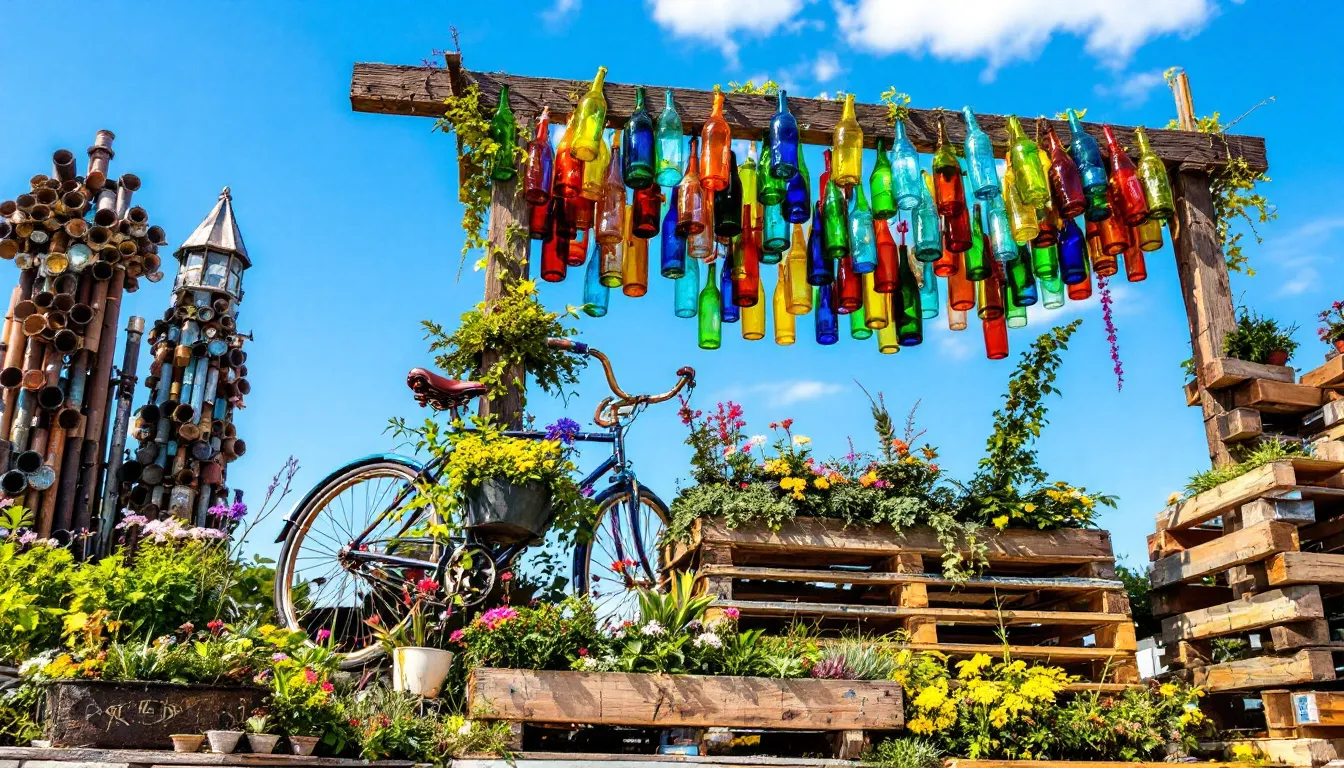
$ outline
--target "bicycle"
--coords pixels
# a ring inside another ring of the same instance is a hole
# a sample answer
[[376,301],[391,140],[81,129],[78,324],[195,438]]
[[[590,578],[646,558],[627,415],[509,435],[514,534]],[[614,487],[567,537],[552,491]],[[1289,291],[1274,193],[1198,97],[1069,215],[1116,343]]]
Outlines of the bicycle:
[[[407,620],[403,586],[430,576],[440,585],[433,603],[441,609],[452,605],[473,608],[486,600],[515,559],[538,540],[504,535],[495,529],[456,526],[447,541],[429,534],[431,526],[445,521],[429,506],[405,512],[419,485],[438,483],[446,467],[447,454],[426,464],[396,453],[379,453],[358,459],[329,474],[302,498],[288,516],[276,541],[283,542],[277,564],[275,590],[276,611],[286,627],[314,635],[324,629],[347,670],[365,665],[382,653],[368,620],[375,617],[381,626],[394,627]],[[677,370],[678,382],[670,391],[655,395],[631,395],[620,388],[607,355],[582,343],[564,339],[548,339],[549,346],[600,361],[612,394],[599,402],[592,421],[606,431],[577,433],[575,441],[610,444],[613,452],[579,483],[588,494],[602,477],[610,475],[610,485],[593,496],[595,515],[578,535],[571,567],[573,591],[593,597],[602,615],[609,615],[631,590],[658,582],[658,539],[669,518],[668,506],[652,491],[640,484],[625,453],[625,432],[648,405],[666,401],[695,386],[695,370],[687,366]],[[479,382],[451,380],[417,367],[406,378],[420,406],[451,412],[455,423],[461,409],[487,392]],[[504,435],[524,439],[545,439],[543,431],[509,430]]]

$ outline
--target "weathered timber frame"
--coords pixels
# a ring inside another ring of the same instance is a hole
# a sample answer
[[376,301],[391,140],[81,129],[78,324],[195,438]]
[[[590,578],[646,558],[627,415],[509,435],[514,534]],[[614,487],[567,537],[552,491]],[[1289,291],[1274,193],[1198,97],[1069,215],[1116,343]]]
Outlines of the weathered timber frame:
[[[1229,451],[1219,434],[1218,419],[1234,408],[1229,394],[1208,390],[1204,366],[1220,356],[1223,336],[1234,328],[1235,320],[1226,262],[1217,237],[1210,185],[1210,177],[1234,158],[1244,160],[1251,172],[1269,169],[1264,138],[1238,135],[1213,135],[1196,132],[1188,86],[1181,74],[1183,101],[1177,101],[1182,130],[1147,129],[1153,150],[1170,168],[1178,211],[1172,223],[1172,240],[1185,304],[1210,457],[1217,465],[1230,461]],[[475,84],[486,107],[496,106],[502,86],[509,86],[512,109],[520,122],[527,125],[547,106],[556,120],[568,115],[589,84],[583,81],[462,70],[460,54],[448,53],[445,68],[356,63],[353,69],[350,96],[353,111],[440,118],[445,100]],[[506,234],[510,223],[527,221],[527,203],[515,193],[516,183],[495,183],[488,236],[494,245],[525,261],[512,274],[527,275],[526,244],[508,244]],[[775,97],[746,94],[727,94],[724,113],[735,139],[760,140],[775,110]],[[839,101],[790,97],[788,103],[800,126],[802,142],[828,146],[843,105]],[[908,136],[921,153],[934,151],[939,119],[944,120],[950,141],[962,143],[966,128],[959,112],[942,109],[909,109],[905,121]],[[855,104],[856,114],[868,146],[895,136],[885,104]],[[692,118],[710,113],[713,91],[670,88],[687,132],[700,129]],[[634,108],[635,85],[605,83],[609,126],[620,128]],[[977,113],[977,120],[993,141],[999,157],[1007,147],[1006,116]],[[501,268],[493,264],[487,268],[485,293],[487,302],[502,293]],[[496,409],[505,421],[517,420],[519,405],[511,401]],[[1120,143],[1133,146],[1133,127],[1111,126]],[[1084,123],[1086,131],[1101,138],[1101,123]],[[1057,132],[1067,131],[1066,121],[1050,120]]]

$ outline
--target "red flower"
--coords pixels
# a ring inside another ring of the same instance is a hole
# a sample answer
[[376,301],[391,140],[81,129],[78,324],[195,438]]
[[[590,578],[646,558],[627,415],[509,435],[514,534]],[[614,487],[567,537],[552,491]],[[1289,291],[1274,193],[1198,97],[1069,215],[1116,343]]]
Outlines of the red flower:
[[782,420],[781,425],[783,429],[787,430],[791,429],[791,427],[794,421],[792,418]]
[[334,688],[333,684],[329,681],[324,681],[321,685],[321,690],[328,693],[333,692]]
[[589,650],[586,648],[579,648],[578,653],[579,657],[584,658],[589,655]]
[[210,621],[207,625],[207,627],[213,634],[218,635],[222,633],[225,627],[224,621],[217,619]]
[[304,673],[306,681],[310,684],[315,684],[318,680],[318,676],[315,671],[310,668],[305,668]]
[[416,592],[421,596],[431,596],[436,593],[439,588],[438,582],[431,578],[426,577],[419,580],[415,583]]
[[513,577],[512,573],[509,571],[503,571],[499,576],[500,581],[505,582],[511,581]]

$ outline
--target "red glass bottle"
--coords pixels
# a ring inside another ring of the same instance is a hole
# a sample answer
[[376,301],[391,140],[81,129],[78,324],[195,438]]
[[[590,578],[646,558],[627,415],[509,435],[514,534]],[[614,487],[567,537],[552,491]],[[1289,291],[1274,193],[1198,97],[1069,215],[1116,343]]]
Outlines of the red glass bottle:
[[540,205],[548,201],[551,193],[553,165],[553,150],[550,143],[549,129],[550,121],[549,109],[547,106],[538,118],[534,136],[528,147],[528,162],[524,177],[524,197],[532,205]]
[[987,358],[991,360],[1000,360],[1009,356],[1009,348],[1006,319],[1001,313],[992,318],[981,320]]
[[1046,215],[1038,218],[1039,235],[1030,243],[1034,247],[1047,248],[1056,244],[1058,240],[1058,230],[1059,222],[1055,211],[1053,207],[1046,209]]
[[580,196],[566,200],[566,218],[578,232],[592,228],[595,222],[595,214],[597,202],[584,197]]
[[578,229],[576,237],[569,242],[569,249],[566,261],[567,267],[579,267],[584,265],[586,260],[589,241],[590,230],[586,229]]
[[1134,244],[1124,252],[1124,265],[1127,281],[1132,282],[1139,282],[1147,279],[1146,260],[1144,252],[1138,245]]
[[1148,208],[1143,183],[1138,177],[1135,164],[1115,138],[1111,126],[1105,125],[1103,130],[1110,156],[1110,170],[1109,185],[1114,194],[1111,203],[1113,211],[1118,203],[1125,224],[1129,226],[1138,226],[1148,215]]
[[637,190],[633,193],[632,216],[632,234],[637,238],[649,239],[658,235],[661,230],[661,222],[660,218],[662,199],[660,187],[656,184],[645,188]]
[[971,225],[967,208],[963,205],[960,213],[952,216],[944,216],[940,214],[939,218],[944,250],[956,253],[964,253],[971,249],[973,241]]
[[1116,204],[1115,195],[1108,190],[1108,200],[1110,201],[1111,215],[1095,223],[1099,226],[1102,247],[1108,256],[1117,256],[1128,248],[1130,240],[1130,227],[1125,224],[1120,214],[1120,209]]
[[577,227],[569,215],[570,211],[569,201],[559,197],[553,197],[551,204],[552,208],[551,215],[555,234],[571,241],[577,234]]
[[880,293],[887,294],[892,293],[897,290],[899,277],[897,244],[892,236],[887,219],[875,220],[876,249],[878,256],[878,263],[874,273],[874,290]]
[[962,312],[968,312],[976,308],[976,283],[969,279],[964,263],[964,254],[953,254],[957,264],[957,268],[948,274],[948,293],[950,309]]
[[678,223],[675,231],[677,235],[684,238],[705,231],[705,213],[706,195],[700,181],[697,138],[693,136],[690,141],[690,150],[681,182],[677,185]]
[[736,239],[734,246],[733,271],[733,301],[737,307],[754,307],[760,299],[760,253],[754,238],[745,233]]
[[1049,178],[1053,196],[1053,203],[1064,218],[1075,218],[1083,213],[1087,205],[1087,199],[1081,176],[1076,165],[1065,149],[1052,127],[1047,126],[1045,131],[1049,147],[1050,167]]
[[574,134],[573,117],[571,116],[555,154],[554,163],[552,195],[567,199],[581,195],[583,180],[583,162],[574,156],[569,150]]
[[1071,301],[1081,301],[1090,298],[1092,294],[1092,278],[1090,269],[1083,280],[1077,283],[1067,285],[1067,298]]
[[957,272],[959,265],[957,254],[944,247],[942,251],[942,255],[933,263],[933,269],[935,276],[942,277],[947,277]]
[[569,248],[570,240],[558,232],[549,239],[543,242],[541,262],[541,276],[544,281],[551,282],[560,282],[565,279],[567,272]]
[[529,221],[529,238],[536,240],[545,240],[550,238],[554,232],[551,214],[552,207],[548,199],[547,203],[531,206]]
[[851,257],[846,256],[837,261],[838,266],[836,281],[837,287],[834,293],[836,313],[847,314],[860,308],[862,303],[862,286],[858,274],[853,272]]

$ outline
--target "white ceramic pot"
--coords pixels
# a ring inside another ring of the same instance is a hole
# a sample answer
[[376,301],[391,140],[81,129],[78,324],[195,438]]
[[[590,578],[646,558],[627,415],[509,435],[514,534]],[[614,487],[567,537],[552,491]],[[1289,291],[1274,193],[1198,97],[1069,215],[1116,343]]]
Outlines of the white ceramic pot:
[[300,756],[309,756],[313,753],[321,738],[320,736],[301,736],[289,735],[288,739],[292,754]]
[[199,734],[170,734],[173,746],[175,752],[186,753],[194,753],[199,751],[206,737]]
[[234,752],[243,734],[241,731],[221,730],[206,730],[205,735],[210,745],[211,751],[218,754],[230,754]]
[[247,735],[247,739],[250,752],[257,754],[269,754],[273,752],[280,738],[278,734],[259,734],[253,733]]
[[453,652],[439,649],[420,647],[398,647],[393,650],[393,690],[402,691],[426,698],[435,698],[439,693],[450,669],[454,656]]

